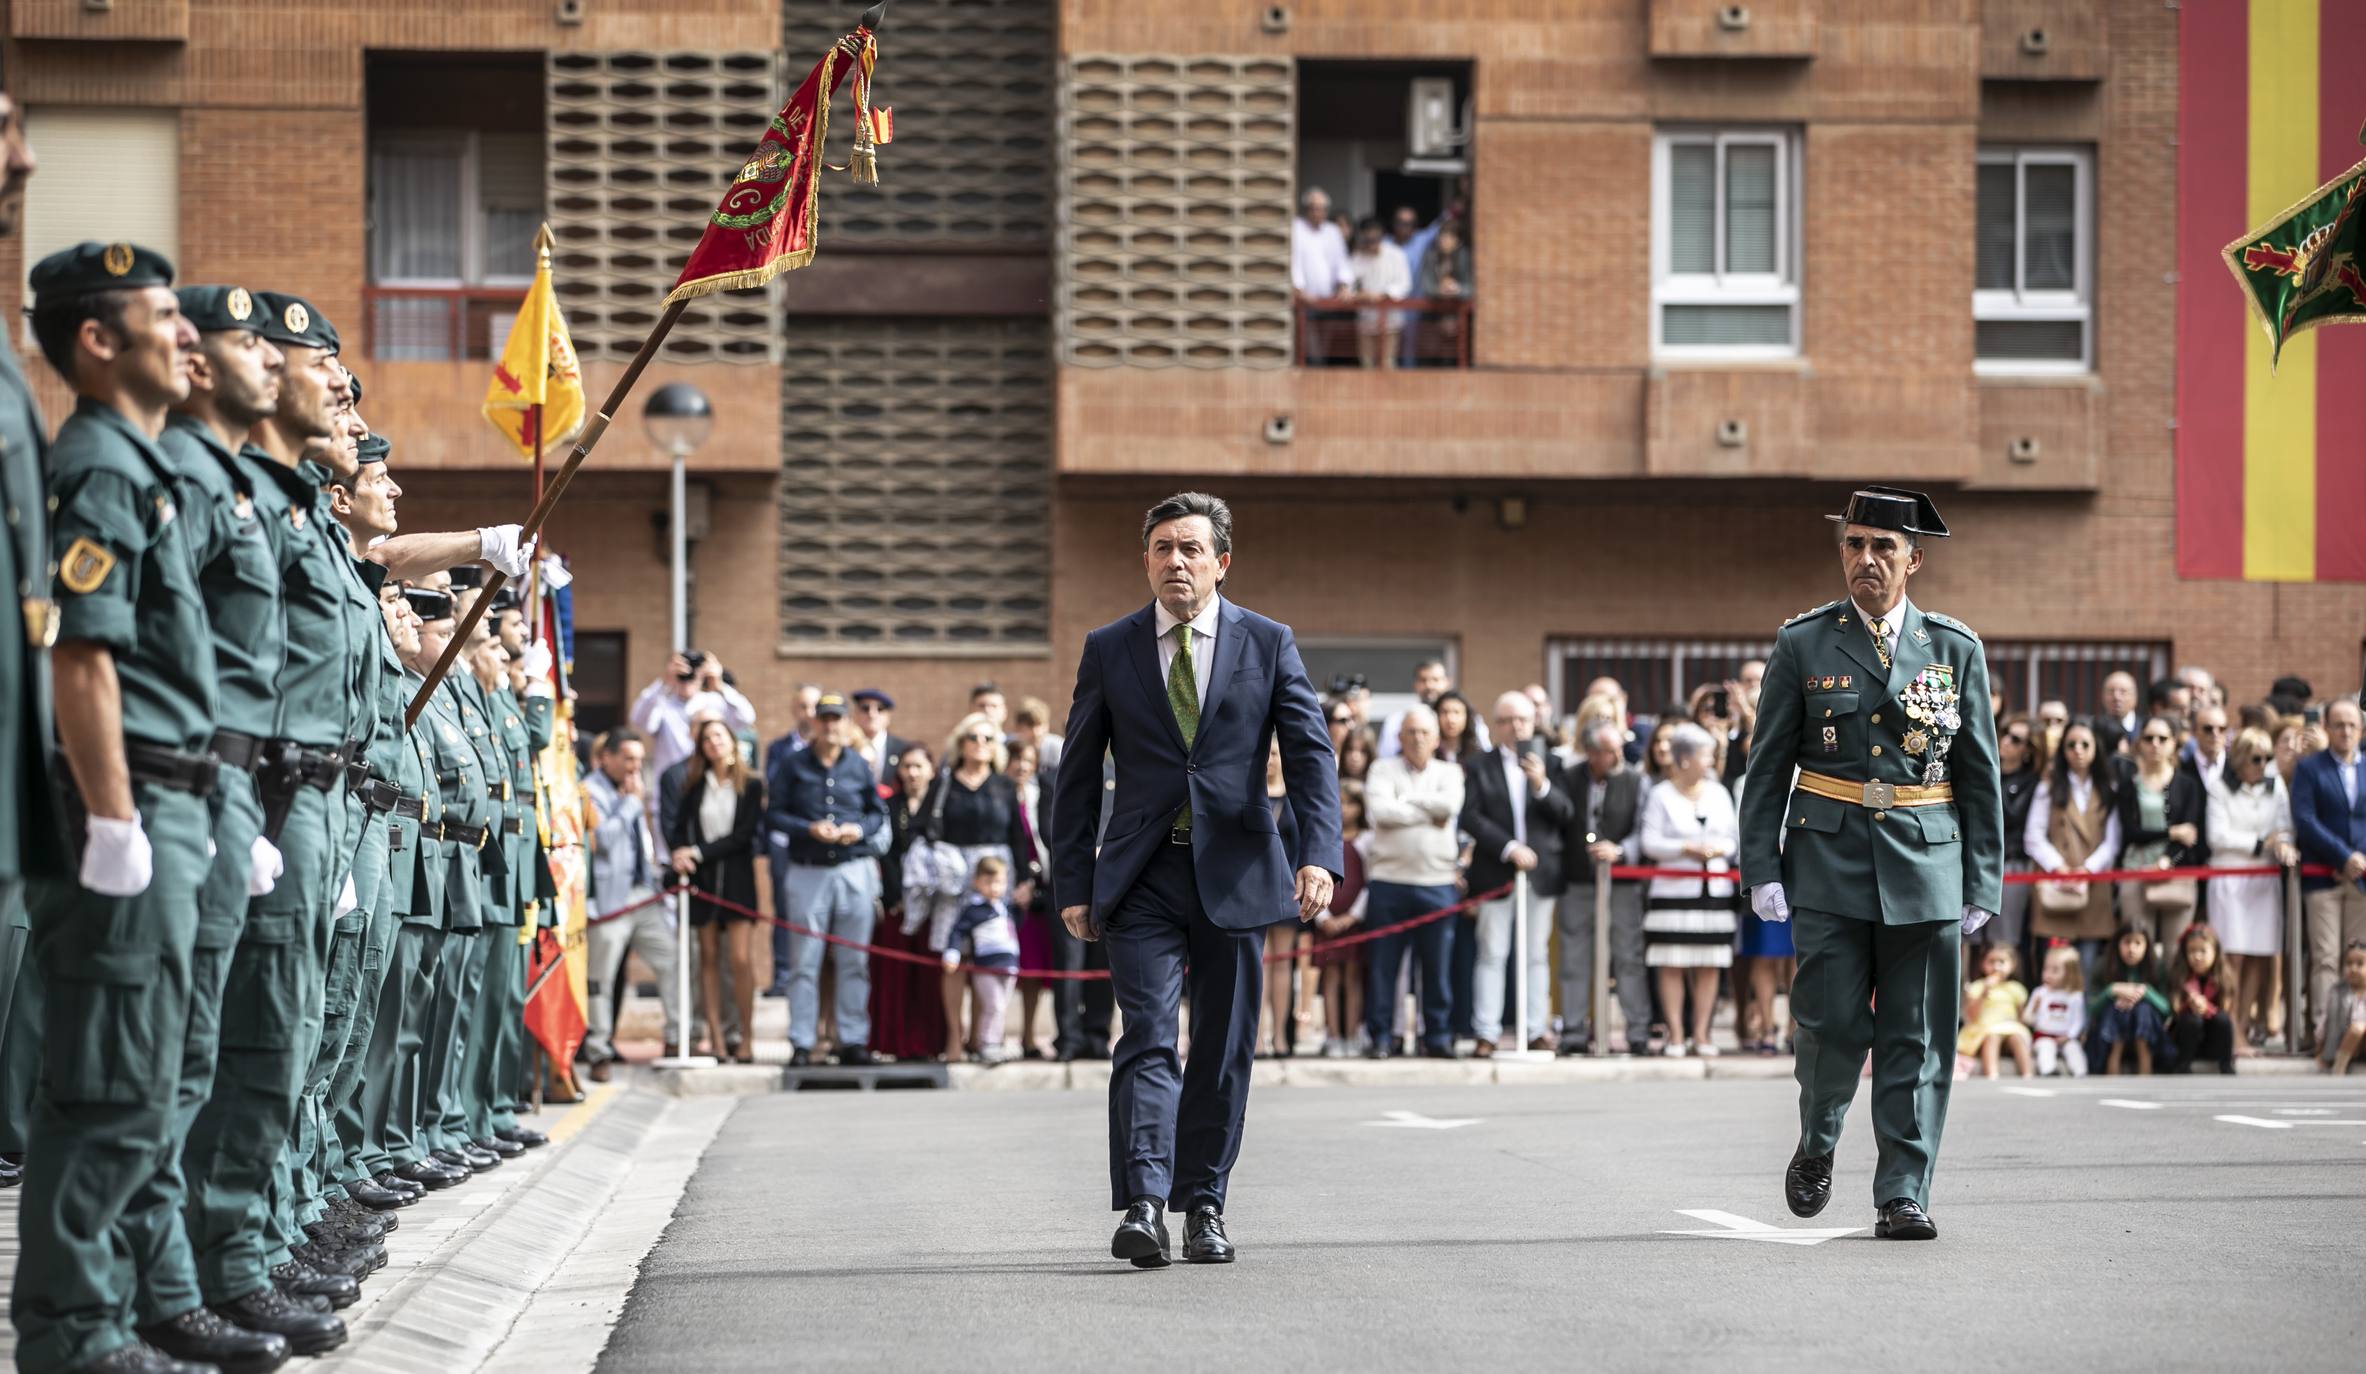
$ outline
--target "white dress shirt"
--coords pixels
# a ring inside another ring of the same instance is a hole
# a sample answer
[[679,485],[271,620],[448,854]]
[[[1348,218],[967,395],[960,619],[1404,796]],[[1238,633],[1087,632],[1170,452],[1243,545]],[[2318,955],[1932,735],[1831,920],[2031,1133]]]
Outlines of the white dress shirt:
[[[1204,607],[1190,622],[1192,666],[1198,703],[1203,710],[1206,704],[1211,677],[1221,598],[1212,596]],[[1179,647],[1173,635],[1176,626],[1184,623],[1170,614],[1162,603],[1154,603],[1162,690],[1172,670],[1172,664]]]
[[1306,296],[1328,300],[1342,293],[1350,281],[1349,255],[1344,237],[1336,225],[1327,222],[1318,226],[1299,216],[1291,221],[1291,263],[1293,288]]
[[[1531,795],[1529,782],[1521,768],[1517,748],[1507,745],[1496,751],[1504,774],[1512,821],[1512,839],[1500,856],[1508,861],[1512,848],[1527,845],[1525,811]],[[1540,799],[1549,793],[1550,785],[1548,780],[1543,791],[1535,792],[1534,796]]]
[[[2041,780],[2035,784],[2030,812],[2024,827],[2024,850],[2040,869],[2051,872],[2069,871],[2071,867],[2050,840],[2051,802],[2050,781]],[[2119,855],[2123,837],[2118,810],[2107,810],[2103,832],[2096,847],[2080,866],[2087,872],[2099,872],[2110,868]],[[2076,810],[2083,812],[2090,806],[2093,793],[2092,777],[2073,774],[2069,776],[2071,803]]]
[[2334,766],[2343,786],[2348,805],[2354,812],[2358,799],[2360,754],[2354,751],[2347,761],[2335,756]]

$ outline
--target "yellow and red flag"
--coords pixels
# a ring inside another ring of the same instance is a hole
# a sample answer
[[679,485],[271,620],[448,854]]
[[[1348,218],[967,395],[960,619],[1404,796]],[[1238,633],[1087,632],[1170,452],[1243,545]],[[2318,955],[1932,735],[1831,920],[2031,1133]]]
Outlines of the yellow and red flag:
[[892,111],[872,108],[869,101],[878,45],[872,29],[879,11],[876,7],[859,27],[831,45],[770,124],[750,157],[739,169],[667,298],[666,304],[721,291],[760,287],[779,274],[811,262],[818,238],[818,182],[828,130],[830,100],[849,74],[853,74],[856,129],[850,166],[857,182],[877,183],[875,148],[892,141]]
[[[2366,581],[2366,483],[2359,470],[2360,437],[2366,429],[2366,330],[2306,327],[2366,313],[2366,301],[2351,301],[2357,265],[2341,261],[2343,245],[2357,242],[2355,212],[2344,222],[2349,175],[2358,171],[2359,73],[2366,70],[2366,5],[2345,0],[2214,0],[2180,7],[2177,167],[2176,482],[2177,569],[2182,578],[2266,581]],[[2224,254],[2232,257],[2243,289],[2230,291]]]
[[482,412],[524,459],[533,460],[539,447],[554,448],[573,438],[586,413],[581,367],[553,290],[550,260],[552,236],[547,224],[536,235],[537,269],[488,386]]

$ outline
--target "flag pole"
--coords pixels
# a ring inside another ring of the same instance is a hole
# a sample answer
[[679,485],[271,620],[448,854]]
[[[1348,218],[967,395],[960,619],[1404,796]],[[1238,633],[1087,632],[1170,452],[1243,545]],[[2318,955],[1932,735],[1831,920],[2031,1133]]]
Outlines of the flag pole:
[[[540,559],[538,555],[529,568],[525,602],[524,618],[529,642],[539,642],[543,637],[541,594],[539,575]],[[534,436],[533,475],[533,496],[538,506],[545,492],[545,457],[543,424],[544,404],[536,401],[531,408],[531,420]]]
[[[668,304],[640,348],[539,498],[518,536],[522,546],[538,537],[550,514],[590,452],[597,445],[664,340],[689,303],[687,297]],[[495,594],[507,583],[507,576],[498,569],[492,570],[481,590],[406,710],[406,729],[415,724],[426,703],[450,669],[467,640],[483,618]]]

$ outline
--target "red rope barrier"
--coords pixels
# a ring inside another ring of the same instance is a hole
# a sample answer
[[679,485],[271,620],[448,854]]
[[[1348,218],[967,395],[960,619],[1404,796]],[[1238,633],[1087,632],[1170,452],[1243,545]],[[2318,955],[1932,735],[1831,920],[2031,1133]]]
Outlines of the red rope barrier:
[[[2003,882],[2009,885],[2025,885],[2048,881],[2157,881],[2180,878],[2280,876],[2286,871],[2275,865],[2218,868],[2203,866],[2159,869],[2012,873],[2003,874]],[[1614,865],[1609,872],[1614,881],[1665,879],[1699,880],[1705,876],[1713,880],[1739,881],[1736,871],[1708,872],[1699,869]],[[2337,877],[2336,870],[2314,864],[2299,866],[2303,877]]]

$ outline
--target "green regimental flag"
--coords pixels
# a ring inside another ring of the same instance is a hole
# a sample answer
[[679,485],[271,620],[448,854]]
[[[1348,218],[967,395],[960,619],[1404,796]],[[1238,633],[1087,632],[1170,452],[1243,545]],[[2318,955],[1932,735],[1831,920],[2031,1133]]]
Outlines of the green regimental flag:
[[2362,160],[2288,210],[2224,248],[2222,255],[2271,341],[2271,366],[2287,339],[2322,324],[2366,321],[2366,194],[2366,161]]

